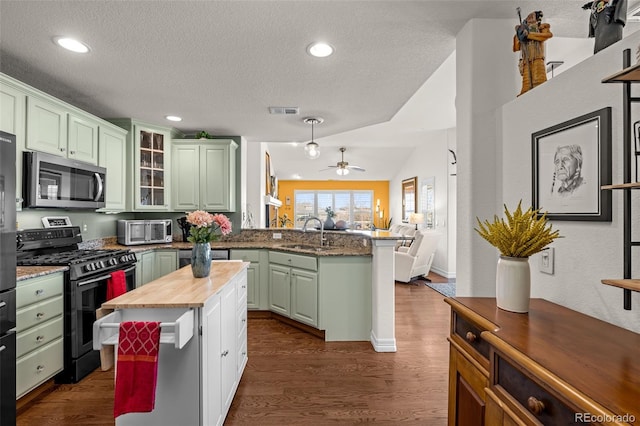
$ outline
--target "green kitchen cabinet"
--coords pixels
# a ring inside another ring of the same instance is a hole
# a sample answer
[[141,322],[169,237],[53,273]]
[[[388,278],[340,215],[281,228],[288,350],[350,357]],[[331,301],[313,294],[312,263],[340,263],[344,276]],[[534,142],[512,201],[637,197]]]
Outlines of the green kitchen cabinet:
[[171,138],[179,135],[175,129],[159,126],[128,118],[109,119],[109,121],[127,130],[127,182],[128,188],[127,211],[169,211],[171,194],[170,188],[171,176]]
[[29,392],[50,379],[63,369],[63,339],[64,335],[63,322],[63,273],[56,273],[18,281],[16,285],[16,397],[20,398]]
[[[25,145],[26,125],[26,102],[27,94],[15,84],[13,84],[13,79],[0,74],[0,130],[16,135],[16,152],[21,153],[24,149]],[[22,155],[16,155],[16,206],[19,212],[22,208]]]
[[53,100],[49,100],[30,94],[27,98],[27,114],[26,149],[44,152],[60,156],[67,157],[67,138],[68,110],[61,104]]
[[268,259],[268,250],[238,249],[232,249],[230,252],[230,260],[239,260],[250,263],[247,269],[247,308],[251,310],[260,309],[268,309],[266,302],[268,298],[267,287],[268,276],[266,274]]
[[299,255],[275,251],[269,251],[269,305],[271,310],[282,315],[314,327],[318,327],[318,278],[316,257]]
[[126,206],[127,182],[126,177],[127,141],[127,133],[122,129],[104,126],[100,126],[99,131],[99,166],[107,168],[106,180],[105,207],[100,211],[126,211]]
[[178,255],[177,250],[158,250],[156,251],[149,251],[137,255],[138,259],[136,273],[136,288],[140,287],[152,281],[168,274],[176,270],[178,266]]
[[155,260],[156,264],[154,269],[155,273],[154,274],[153,279],[157,279],[170,273],[178,269],[178,255],[177,250],[161,250],[155,252],[156,256]]
[[73,112],[68,112],[68,119],[67,157],[76,160],[98,165],[98,155],[99,123],[87,115],[83,115]]
[[236,190],[236,172],[235,168],[237,144],[232,140],[220,140],[208,139],[204,140],[186,139],[174,139],[172,143],[172,210],[177,211],[200,210],[220,212],[234,212],[236,208],[235,194]]

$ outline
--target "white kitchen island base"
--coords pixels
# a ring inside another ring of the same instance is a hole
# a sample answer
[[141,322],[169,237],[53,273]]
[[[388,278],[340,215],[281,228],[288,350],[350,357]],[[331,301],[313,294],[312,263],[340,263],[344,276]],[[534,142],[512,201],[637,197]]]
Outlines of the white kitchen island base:
[[[247,262],[217,262],[212,267],[211,278],[194,279],[188,266],[104,304],[103,308],[116,311],[96,321],[94,328],[94,347],[99,348],[104,344],[116,344],[119,321],[161,321],[161,341],[158,359],[158,371],[155,406],[151,413],[128,413],[115,418],[117,426],[140,425],[168,426],[177,425],[222,425],[227,414],[247,362],[246,306]],[[190,316],[194,319],[190,330],[185,331],[185,324],[189,325]],[[175,295],[167,300],[168,293]]]

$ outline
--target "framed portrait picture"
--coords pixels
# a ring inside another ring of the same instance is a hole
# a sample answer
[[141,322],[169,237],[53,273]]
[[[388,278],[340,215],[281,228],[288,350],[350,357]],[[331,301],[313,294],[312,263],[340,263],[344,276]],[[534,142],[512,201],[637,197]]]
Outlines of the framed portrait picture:
[[611,162],[611,107],[606,107],[532,134],[532,182],[533,208],[546,212],[549,220],[598,221],[611,221],[612,201],[611,191],[602,190],[600,186],[610,184],[612,179]]

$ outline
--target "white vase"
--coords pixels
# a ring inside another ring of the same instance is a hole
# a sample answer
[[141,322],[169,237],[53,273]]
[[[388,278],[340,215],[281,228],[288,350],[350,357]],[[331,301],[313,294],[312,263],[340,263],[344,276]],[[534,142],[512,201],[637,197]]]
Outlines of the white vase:
[[500,256],[497,264],[496,279],[496,294],[497,306],[504,310],[520,313],[527,313],[529,309],[530,293],[530,271],[529,258],[520,258]]

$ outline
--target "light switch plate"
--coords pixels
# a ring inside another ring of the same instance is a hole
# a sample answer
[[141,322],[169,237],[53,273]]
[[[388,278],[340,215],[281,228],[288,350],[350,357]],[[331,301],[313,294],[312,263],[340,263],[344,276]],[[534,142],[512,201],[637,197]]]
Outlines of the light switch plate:
[[545,249],[540,253],[539,260],[539,270],[544,273],[552,275],[554,274],[554,247],[550,247]]

